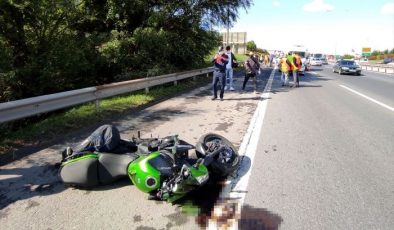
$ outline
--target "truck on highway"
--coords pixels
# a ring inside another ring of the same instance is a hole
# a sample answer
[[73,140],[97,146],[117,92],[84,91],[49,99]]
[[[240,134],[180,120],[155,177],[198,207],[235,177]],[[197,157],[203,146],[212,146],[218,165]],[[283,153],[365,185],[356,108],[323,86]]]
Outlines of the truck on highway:
[[292,47],[291,48],[288,52],[292,53],[294,52],[298,54],[301,58],[302,65],[300,70],[299,68],[298,72],[302,75],[306,74],[305,73],[305,71],[307,71],[309,66],[307,60],[309,56],[309,53],[308,53],[306,48],[302,45],[296,45]]

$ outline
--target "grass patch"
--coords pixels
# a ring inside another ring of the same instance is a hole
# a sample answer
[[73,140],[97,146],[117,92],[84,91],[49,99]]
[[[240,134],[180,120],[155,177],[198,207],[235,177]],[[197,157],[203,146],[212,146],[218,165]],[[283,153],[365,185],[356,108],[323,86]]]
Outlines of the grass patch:
[[241,63],[245,62],[248,57],[247,55],[243,54],[234,54],[236,59],[237,59],[238,64],[239,63]]
[[209,82],[211,79],[201,75],[195,82],[191,79],[187,79],[179,81],[177,87],[171,83],[164,85],[150,88],[150,92],[146,94],[144,90],[138,91],[128,94],[100,100],[100,110],[96,111],[95,102],[86,103],[78,106],[60,111],[54,112],[42,119],[35,122],[30,118],[23,121],[15,121],[21,124],[28,124],[26,125],[20,125],[16,129],[11,127],[17,127],[12,122],[0,125],[0,133],[2,133],[0,140],[0,154],[8,152],[16,147],[30,145],[42,140],[51,140],[57,137],[60,133],[62,134],[97,123],[109,120],[115,115],[120,115],[127,111],[131,111],[139,106],[147,104],[157,100],[161,100]]

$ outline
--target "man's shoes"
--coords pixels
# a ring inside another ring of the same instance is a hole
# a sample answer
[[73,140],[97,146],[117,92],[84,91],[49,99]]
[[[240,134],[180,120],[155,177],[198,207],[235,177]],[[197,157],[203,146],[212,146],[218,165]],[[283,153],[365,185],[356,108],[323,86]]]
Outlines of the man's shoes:
[[216,100],[218,98],[216,97],[212,97],[211,100]]
[[228,86],[224,86],[226,87],[223,89],[228,90]]
[[232,87],[230,87],[230,91],[234,91],[235,89]]
[[220,97],[220,101],[223,101],[225,99],[221,98]]

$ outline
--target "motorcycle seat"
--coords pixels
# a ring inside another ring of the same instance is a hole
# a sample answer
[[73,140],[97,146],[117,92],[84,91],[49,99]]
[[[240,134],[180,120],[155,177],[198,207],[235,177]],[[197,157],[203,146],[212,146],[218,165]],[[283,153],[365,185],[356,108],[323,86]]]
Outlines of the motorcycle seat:
[[126,154],[104,153],[98,153],[98,162],[99,160],[98,168],[98,172],[99,180],[102,184],[106,184],[111,183],[123,177],[128,177],[127,169],[129,164],[133,161],[139,157],[135,154]]

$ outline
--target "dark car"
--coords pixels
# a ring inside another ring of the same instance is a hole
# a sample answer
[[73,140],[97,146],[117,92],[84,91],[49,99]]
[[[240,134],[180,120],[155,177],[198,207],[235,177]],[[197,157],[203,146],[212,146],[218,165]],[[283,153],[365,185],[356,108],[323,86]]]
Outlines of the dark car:
[[361,73],[361,67],[357,64],[356,64],[354,60],[340,60],[334,65],[333,70],[334,73],[338,71],[339,75],[347,73],[347,74],[351,74],[360,75]]
[[383,59],[382,64],[387,64],[393,62],[393,59],[391,58],[384,58],[384,61]]

